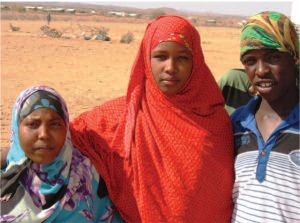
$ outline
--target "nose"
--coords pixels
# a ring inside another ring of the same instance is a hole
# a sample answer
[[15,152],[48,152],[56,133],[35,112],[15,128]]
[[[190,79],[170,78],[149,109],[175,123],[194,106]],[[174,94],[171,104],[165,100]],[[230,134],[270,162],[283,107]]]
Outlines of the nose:
[[270,70],[270,68],[268,64],[262,60],[259,60],[257,63],[256,71],[256,75],[259,77],[263,78],[265,75],[269,74]]
[[44,139],[44,140],[49,138],[49,130],[47,126],[45,125],[41,125],[39,129],[39,139]]
[[165,71],[170,74],[174,73],[174,71],[175,73],[177,69],[176,60],[173,58],[169,58],[166,62],[166,64]]

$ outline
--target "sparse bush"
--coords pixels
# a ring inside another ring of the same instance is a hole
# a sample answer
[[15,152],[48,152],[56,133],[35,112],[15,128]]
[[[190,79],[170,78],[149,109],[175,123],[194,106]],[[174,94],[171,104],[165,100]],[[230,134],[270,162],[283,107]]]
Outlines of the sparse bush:
[[102,34],[100,35],[108,36],[109,29],[104,27],[101,27],[101,28],[97,30],[97,34]]
[[60,38],[62,35],[63,34],[59,31],[46,25],[45,25],[41,27],[40,28],[44,34],[50,37],[55,38]]
[[25,8],[22,6],[17,6],[16,9],[16,11],[21,12],[26,12]]
[[151,13],[150,18],[151,19],[155,19],[159,16],[167,14],[162,10],[155,10]]
[[195,26],[199,25],[198,24],[198,19],[196,18],[193,18],[189,19],[191,23]]
[[127,43],[128,44],[134,40],[134,35],[130,32],[128,32],[122,36],[120,42],[123,43]]
[[15,32],[16,31],[20,31],[20,27],[14,26],[10,23],[10,27],[11,31]]
[[111,39],[108,35],[108,33],[109,29],[104,27],[101,27],[100,29],[96,31],[96,35],[95,39],[98,40],[106,41],[110,41]]

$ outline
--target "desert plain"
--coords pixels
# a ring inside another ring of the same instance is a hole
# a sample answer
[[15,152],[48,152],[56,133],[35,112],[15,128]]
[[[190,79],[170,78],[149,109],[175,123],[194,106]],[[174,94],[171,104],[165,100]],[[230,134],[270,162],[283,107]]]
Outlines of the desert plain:
[[[40,28],[46,24],[46,20],[6,19],[1,19],[1,121],[1,148],[9,147],[12,107],[16,98],[21,91],[32,85],[48,85],[58,90],[65,99],[69,109],[71,120],[79,114],[92,108],[110,99],[126,94],[126,91],[131,69],[133,63],[148,20],[126,20],[118,18],[108,20],[103,17],[93,17],[83,18],[76,16],[66,19],[55,19],[51,20],[50,27],[65,33],[80,35],[83,29],[89,27],[104,27],[110,31],[107,32],[112,41],[87,40],[80,38],[53,38],[43,34]],[[239,28],[196,26],[201,36],[201,43],[206,62],[210,68],[217,81],[223,73],[232,68],[242,68],[239,58]],[[128,44],[120,43],[121,36],[130,31],[134,36],[134,40]],[[12,31],[10,24],[21,29],[18,31]]]

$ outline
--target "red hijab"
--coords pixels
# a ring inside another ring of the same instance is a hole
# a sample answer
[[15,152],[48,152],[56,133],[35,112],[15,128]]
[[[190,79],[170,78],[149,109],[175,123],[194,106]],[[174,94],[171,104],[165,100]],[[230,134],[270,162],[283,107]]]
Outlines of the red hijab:
[[[126,222],[229,222],[232,212],[231,194],[233,181],[233,147],[231,127],[229,118],[223,107],[223,99],[220,91],[209,69],[205,63],[197,30],[186,20],[178,16],[168,16],[160,17],[148,25],[132,69],[126,98],[119,98],[97,107],[90,111],[82,114],[71,123],[73,142],[80,150],[91,158],[100,174],[105,180],[111,197]],[[190,77],[182,90],[175,95],[169,96],[160,91],[152,75],[150,63],[150,52],[162,41],[174,41],[182,44],[191,49],[193,57],[193,69]]]

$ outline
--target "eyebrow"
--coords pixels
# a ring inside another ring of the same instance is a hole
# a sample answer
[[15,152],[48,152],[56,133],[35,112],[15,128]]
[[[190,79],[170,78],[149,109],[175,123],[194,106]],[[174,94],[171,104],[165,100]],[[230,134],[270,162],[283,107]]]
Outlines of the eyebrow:
[[[168,51],[164,49],[156,49],[158,50],[153,50],[151,53],[151,54],[156,53],[165,53]],[[191,51],[187,49],[182,49],[175,52],[180,53],[191,54]]]
[[[28,116],[24,118],[21,120],[21,121],[27,118],[30,120],[40,120],[41,119],[40,116],[29,116],[31,117]],[[52,117],[54,118],[50,117],[52,118],[47,118],[47,121],[54,121],[58,120],[61,121],[59,120],[63,121],[63,119],[59,117]]]

